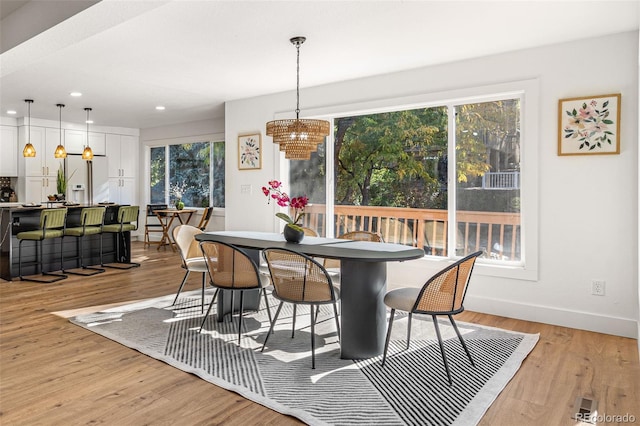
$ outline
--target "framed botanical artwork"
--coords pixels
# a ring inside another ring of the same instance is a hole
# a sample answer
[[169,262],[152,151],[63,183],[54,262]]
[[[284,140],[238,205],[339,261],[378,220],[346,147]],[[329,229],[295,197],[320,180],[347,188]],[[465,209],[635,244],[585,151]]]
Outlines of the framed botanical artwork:
[[587,155],[620,154],[620,126],[621,94],[615,94],[604,95],[564,99],[559,100],[559,120],[558,155]]
[[238,166],[239,170],[247,170],[260,169],[262,164],[261,133],[257,133],[253,134],[240,135],[238,138]]

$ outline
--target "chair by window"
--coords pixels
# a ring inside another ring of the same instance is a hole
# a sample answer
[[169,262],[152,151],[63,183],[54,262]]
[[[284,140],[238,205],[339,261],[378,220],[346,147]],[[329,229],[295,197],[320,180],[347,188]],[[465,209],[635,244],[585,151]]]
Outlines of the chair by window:
[[[190,225],[177,225],[173,231],[173,237],[176,244],[182,260],[182,268],[186,270],[184,277],[178,290],[172,305],[175,305],[182,290],[191,272],[195,272],[202,273],[202,291],[201,293],[202,301],[201,309],[204,313],[207,264],[200,248],[199,243],[194,237],[203,232],[199,229]],[[212,264],[217,262],[212,256]],[[212,266],[217,268],[217,263]]]
[[[126,250],[127,246],[125,242],[125,233],[138,230],[139,206],[120,206],[117,213],[117,223],[103,225],[102,239],[107,234],[116,234],[115,242],[116,250],[115,249],[116,259],[116,263],[105,264],[103,257],[101,259],[101,266],[106,267],[120,269],[129,269],[135,267],[140,267],[139,263],[125,261],[128,257]],[[121,246],[123,246],[125,253],[121,254]],[[101,248],[102,256],[104,255]]]
[[430,278],[421,288],[402,288],[391,290],[385,295],[384,302],[391,309],[382,362],[383,367],[385,364],[394,318],[396,310],[408,312],[407,348],[409,349],[411,329],[412,314],[422,314],[431,315],[438,340],[443,361],[449,384],[453,384],[438,323],[437,316],[446,315],[449,319],[472,365],[476,366],[452,316],[464,311],[464,300],[475,262],[482,252],[478,251],[465,257],[443,269]]
[[145,228],[144,243],[144,247],[150,246],[152,244],[159,244],[160,240],[151,242],[150,238],[150,234],[155,233],[160,233],[162,236],[163,230],[163,225],[159,222],[155,212],[157,210],[164,210],[168,208],[168,204],[148,204],[146,207]]
[[[264,298],[269,319],[272,320],[266,292],[263,287],[268,284],[267,280],[262,279],[257,266],[248,254],[241,249],[232,245],[220,242],[202,241],[200,247],[205,259],[208,272],[210,285],[216,290],[201,324],[200,333],[204,326],[218,294],[220,290],[231,292],[231,306],[234,307],[234,293],[240,292],[238,335],[238,344],[240,344],[242,330],[243,304],[244,292],[250,290],[257,290],[261,292]],[[233,312],[229,315],[233,316]]]
[[202,231],[205,231],[211,218],[213,210],[213,207],[206,207],[203,211],[201,219],[197,227],[199,229]]
[[[64,236],[76,237],[79,245],[77,258],[80,265],[76,270],[64,270],[63,272],[77,275],[88,276],[95,275],[106,271],[102,268],[91,267],[84,265],[84,251],[83,244],[85,236],[98,235],[102,233],[103,222],[106,208],[102,207],[92,207],[81,209],[80,222],[81,226],[71,227],[67,227],[64,231]],[[102,244],[100,250],[100,255],[102,260]]]
[[340,239],[344,239],[360,241],[383,242],[385,242],[380,234],[368,231],[363,231],[354,231],[348,232],[343,234],[338,237]]
[[[60,273],[45,272],[43,268],[43,240],[48,239],[60,238],[60,269],[64,270],[63,245],[63,240],[66,223],[67,208],[54,208],[52,209],[42,209],[40,217],[39,228],[35,230],[19,232],[16,236],[19,241],[19,254],[18,258],[19,276],[21,280],[48,283],[55,282],[67,278],[67,275]],[[32,263],[39,266],[39,270],[43,278],[37,278],[34,276],[26,277],[22,275],[22,256],[23,242],[27,240],[36,242],[35,253],[36,251],[36,261]],[[51,276],[51,279],[45,279],[44,276]]]
[[[281,301],[272,321],[261,351],[266,347],[269,337],[272,332],[284,302],[294,303],[294,308],[299,304],[310,305],[312,361],[312,368],[315,369],[315,325],[320,305],[333,304],[334,313],[338,337],[340,337],[340,327],[338,318],[337,303],[339,292],[333,285],[331,278],[323,266],[311,257],[288,249],[268,248],[263,251],[263,255],[266,261],[270,272],[273,289],[272,296]],[[293,328],[295,331],[295,309],[293,319]]]
[[[340,235],[336,238],[341,239],[360,241],[380,242],[384,242],[384,240],[380,234],[368,231],[352,231]],[[323,265],[326,270],[330,273],[334,281],[340,281],[340,261],[333,259],[324,259]]]

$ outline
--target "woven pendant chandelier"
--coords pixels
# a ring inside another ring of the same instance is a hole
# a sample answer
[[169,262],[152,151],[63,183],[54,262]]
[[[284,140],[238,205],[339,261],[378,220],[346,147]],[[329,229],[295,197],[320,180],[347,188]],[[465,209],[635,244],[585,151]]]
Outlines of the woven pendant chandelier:
[[299,36],[290,39],[290,42],[296,47],[297,53],[297,64],[296,103],[296,119],[286,119],[270,121],[266,125],[266,134],[273,137],[273,142],[279,145],[280,151],[285,151],[285,159],[296,160],[306,160],[310,159],[311,152],[317,151],[317,146],[323,143],[326,136],[329,135],[330,125],[329,121],[310,119],[299,119],[299,68],[300,48],[301,44],[305,42],[306,38]]

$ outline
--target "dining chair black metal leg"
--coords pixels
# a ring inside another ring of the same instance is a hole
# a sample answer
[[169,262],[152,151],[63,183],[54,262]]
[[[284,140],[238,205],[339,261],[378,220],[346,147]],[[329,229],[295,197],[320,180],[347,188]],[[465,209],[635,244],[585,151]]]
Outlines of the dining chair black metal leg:
[[386,358],[392,329],[394,318],[395,313],[395,309],[391,309],[388,327],[383,354],[383,358],[381,364],[383,368],[386,360]]
[[[182,290],[185,284],[190,273],[190,272],[191,271],[187,270],[180,286],[175,297],[173,302],[171,306],[173,306],[175,305]],[[204,298],[203,301],[204,303]]]
[[202,272],[202,281],[201,300],[202,300],[201,305],[201,313],[204,312],[205,296],[205,292],[206,282],[205,277],[206,279],[206,272]]
[[294,338],[295,331],[296,313],[297,306],[295,303],[293,307],[292,327],[292,331],[291,338]]
[[262,287],[261,291],[263,295],[268,316],[269,322],[270,323],[272,322],[272,318],[270,310],[268,298],[266,289]]
[[406,349],[408,350],[410,346],[411,331],[412,321],[412,314],[410,311],[408,314],[407,339]]
[[199,332],[201,332],[208,316],[211,310],[216,299],[216,296],[218,292],[218,290],[215,291],[214,296],[207,310],[206,314],[205,314],[199,330]]
[[240,291],[240,311],[239,315],[238,334],[238,344],[240,344],[241,338],[242,327],[243,311],[243,301],[244,291]]
[[[318,306],[314,305],[310,305],[310,309],[311,329],[311,339],[312,361],[312,369],[315,369],[315,320],[317,312]],[[316,311],[316,313],[314,313],[314,308]]]
[[261,349],[261,352],[263,352],[266,345],[269,337],[272,332],[276,322],[279,315],[284,302],[281,301],[278,307],[274,316],[268,332],[265,338],[265,340]]
[[443,361],[448,379],[449,384],[452,385],[452,380],[448,364],[445,350],[440,331],[436,315],[432,315],[434,327],[435,328],[438,340]]
[[462,336],[460,333],[456,323],[453,318],[452,315],[448,315],[450,321],[462,345],[470,360],[471,364],[475,367],[475,365],[474,361]]
[[339,320],[338,311],[336,302],[333,303],[334,315],[336,323],[338,338],[340,341],[341,334]]
[[231,323],[233,320],[234,301],[234,296],[235,292],[233,291],[231,291],[231,298],[230,303],[231,301],[229,314],[230,318]]

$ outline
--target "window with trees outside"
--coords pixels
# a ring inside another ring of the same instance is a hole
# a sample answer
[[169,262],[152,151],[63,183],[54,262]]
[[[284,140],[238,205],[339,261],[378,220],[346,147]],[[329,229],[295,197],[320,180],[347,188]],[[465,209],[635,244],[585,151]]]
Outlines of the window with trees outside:
[[503,98],[488,98],[475,102],[451,102],[440,105],[361,115],[337,116],[333,118],[333,135],[326,139],[332,142],[330,147],[322,145],[310,160],[289,162],[289,184],[293,195],[308,195],[311,204],[306,210],[305,225],[315,228],[321,235],[336,236],[353,230],[365,230],[380,233],[385,242],[399,243],[423,248],[428,256],[460,257],[477,250],[484,251],[484,258],[503,263],[523,264],[520,200],[521,194],[521,96],[512,94]]
[[197,142],[154,147],[150,147],[150,204],[174,204],[180,200],[188,207],[225,207],[224,181],[225,177],[225,153],[224,142]]

